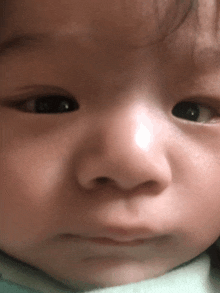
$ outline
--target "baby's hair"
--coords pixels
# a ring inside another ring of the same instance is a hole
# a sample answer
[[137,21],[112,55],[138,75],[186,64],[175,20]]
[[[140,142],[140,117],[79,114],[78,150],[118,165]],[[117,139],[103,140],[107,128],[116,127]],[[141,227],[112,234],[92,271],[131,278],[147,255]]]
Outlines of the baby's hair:
[[[184,5],[186,1],[184,0],[176,0],[173,6],[173,9],[175,9],[175,12],[177,15],[179,11],[181,14],[181,16],[177,23],[178,24],[173,25],[172,21],[173,22],[175,22],[175,19],[171,19],[168,25],[171,27],[171,31],[168,32],[171,33],[179,29],[185,22],[185,21],[192,10],[195,9],[197,1],[198,0],[190,0],[189,4],[185,7],[184,6],[186,5]],[[184,9],[183,13],[181,10],[181,12],[178,10],[182,9],[183,7]],[[167,17],[167,15],[164,19],[165,19],[166,22]],[[168,14],[170,13],[170,9],[169,8]],[[164,25],[164,22],[161,24]]]
[[2,26],[4,17],[5,5],[5,1],[7,0],[0,0],[0,26]]
[[2,29],[4,25],[5,19],[6,2],[6,0],[0,0],[0,41],[2,38]]
[[[152,6],[152,14],[154,15],[157,22],[157,27],[154,28],[158,30],[160,36],[158,42],[163,41],[180,28],[184,24],[191,12],[196,11],[198,7],[198,0],[172,0],[164,2],[160,0],[151,0]],[[147,17],[146,10],[143,4],[143,13],[144,17]]]

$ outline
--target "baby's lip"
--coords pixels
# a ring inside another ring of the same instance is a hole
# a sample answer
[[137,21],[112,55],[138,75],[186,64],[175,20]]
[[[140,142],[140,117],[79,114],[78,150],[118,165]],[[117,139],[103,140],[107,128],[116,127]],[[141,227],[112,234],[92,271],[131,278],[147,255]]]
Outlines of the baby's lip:
[[130,242],[138,240],[142,240],[151,239],[162,235],[158,233],[155,231],[146,228],[141,228],[127,229],[123,227],[119,228],[106,227],[104,230],[96,233],[79,234],[80,237],[93,238],[106,238],[111,239],[118,242]]
[[124,227],[105,227],[105,229],[101,231],[92,232],[76,234],[68,233],[60,235],[60,239],[67,240],[78,241],[82,241],[99,244],[105,245],[132,246],[148,244],[154,242],[159,242],[165,238],[167,238],[167,235],[159,233],[157,231],[150,229],[145,228],[147,227],[136,227],[132,229],[127,229]]
[[155,241],[162,240],[163,237],[164,239],[164,235],[162,236],[149,237],[143,238],[129,239],[124,237],[124,238],[101,237],[88,237],[77,235],[68,234],[64,234],[60,236],[64,241],[65,239],[68,240],[87,241],[92,243],[102,245],[121,246],[136,246],[148,244]]
[[121,241],[109,238],[102,237],[98,237],[96,238],[87,238],[88,241],[97,244],[104,245],[121,246],[137,246],[146,244],[149,240],[145,239],[140,239],[129,241]]

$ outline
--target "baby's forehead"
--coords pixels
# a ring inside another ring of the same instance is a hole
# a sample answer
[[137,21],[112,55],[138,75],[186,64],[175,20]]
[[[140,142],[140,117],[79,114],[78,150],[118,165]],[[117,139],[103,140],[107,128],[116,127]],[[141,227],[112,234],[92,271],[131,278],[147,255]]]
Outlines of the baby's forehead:
[[62,1],[58,0],[7,0],[5,6],[5,13],[9,20],[11,27],[14,25],[14,29],[18,30],[18,28],[38,31],[53,30],[58,33],[64,30],[71,30],[71,28],[89,32],[98,38],[113,40],[133,42],[134,46],[143,45],[155,41],[174,28],[179,25],[191,9],[193,0],[110,0],[73,0],[66,0]]
[[[104,44],[112,43],[117,44],[118,48],[128,47],[135,48],[147,46],[152,43],[156,43],[169,36],[174,48],[176,43],[180,42],[180,49],[176,44],[176,50],[179,55],[181,50],[186,50],[189,43],[193,41],[193,48],[195,56],[203,51],[205,54],[203,59],[206,59],[207,54],[216,59],[219,50],[217,24],[219,18],[217,0],[110,0],[66,0],[62,1],[58,0],[9,0],[1,2],[5,5],[5,23],[7,38],[11,35],[33,34],[64,35],[73,36],[77,35],[82,39],[86,37]],[[2,35],[4,35],[4,29]]]
[[95,0],[88,3],[92,6],[88,10],[88,19],[90,19],[90,26],[95,34],[96,33],[97,38],[109,39],[109,41],[118,41],[122,46],[127,44],[136,47],[146,46],[159,40],[181,22],[191,9],[192,5],[192,0],[184,0],[186,1],[178,0],[115,0],[111,1],[107,0]]

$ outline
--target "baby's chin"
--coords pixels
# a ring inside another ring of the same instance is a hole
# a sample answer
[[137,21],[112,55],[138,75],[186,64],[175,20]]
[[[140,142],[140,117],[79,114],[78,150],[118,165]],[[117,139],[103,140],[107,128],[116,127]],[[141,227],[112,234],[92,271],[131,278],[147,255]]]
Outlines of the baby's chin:
[[165,271],[159,271],[155,272],[151,271],[146,268],[143,269],[142,266],[136,264],[130,265],[121,265],[117,267],[109,267],[107,270],[106,268],[102,270],[91,271],[91,274],[87,275],[81,275],[78,280],[73,280],[61,281],[66,285],[72,289],[75,289],[88,291],[103,288],[119,286],[126,285],[143,281],[149,279],[155,278],[165,274]]

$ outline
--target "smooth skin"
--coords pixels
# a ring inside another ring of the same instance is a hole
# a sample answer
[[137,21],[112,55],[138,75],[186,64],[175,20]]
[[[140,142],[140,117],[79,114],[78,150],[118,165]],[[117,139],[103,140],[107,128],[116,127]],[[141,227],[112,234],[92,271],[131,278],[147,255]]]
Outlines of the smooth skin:
[[[220,152],[220,87],[218,29],[218,5],[216,0],[181,1],[107,0],[7,0],[4,5],[4,17],[1,30],[0,63],[0,136],[0,249],[10,255],[41,270],[72,287],[86,288],[87,284],[97,287],[115,286],[157,277],[201,254],[217,240],[220,234]],[[140,245],[109,245],[92,242],[91,238],[105,238],[128,242],[140,239],[149,239]],[[50,106],[56,98],[56,106]]]

